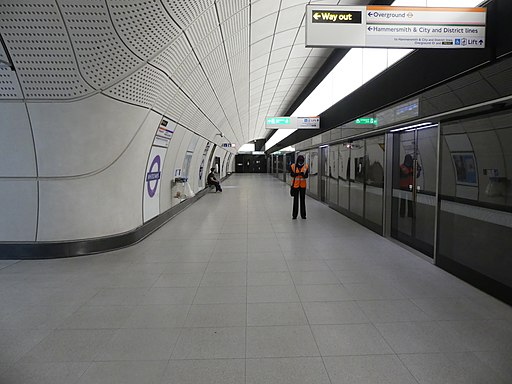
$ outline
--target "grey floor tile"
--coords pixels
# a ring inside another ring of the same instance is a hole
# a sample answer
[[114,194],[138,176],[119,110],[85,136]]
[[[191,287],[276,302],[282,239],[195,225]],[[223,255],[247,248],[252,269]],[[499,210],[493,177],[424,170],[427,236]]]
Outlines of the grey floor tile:
[[399,356],[403,363],[414,376],[420,384],[483,384],[506,384],[495,372],[482,362],[472,353],[439,353],[437,354],[408,354]]
[[339,280],[333,272],[329,271],[292,271],[291,273],[293,280],[296,285],[301,285],[324,284],[339,284]]
[[3,309],[4,313],[0,317],[0,329],[43,329],[52,330],[56,328],[77,310],[76,306],[49,305],[45,306],[35,305],[37,306],[20,306],[6,313],[7,309]]
[[246,286],[247,278],[246,272],[206,272],[201,282],[201,286]]
[[478,359],[484,363],[489,367],[506,383],[512,383],[512,370],[511,357],[510,353],[506,352],[484,351],[473,352],[478,358]]
[[246,325],[246,313],[247,311],[246,304],[203,304],[199,305],[191,305],[184,327],[221,327],[244,326]]
[[347,356],[325,357],[324,361],[332,383],[333,384],[417,384],[418,383],[396,355],[370,355],[368,356]]
[[77,311],[63,322],[58,328],[61,329],[114,329],[121,328],[134,310],[136,306],[83,306]]
[[299,297],[294,286],[271,286],[247,286],[247,299],[248,303],[281,302],[299,302]]
[[338,284],[330,284],[328,285],[297,285],[297,291],[302,302],[319,301],[340,301],[353,300],[352,296],[348,292],[344,287]]
[[322,356],[360,355],[381,354],[392,354],[393,350],[389,346],[373,325],[369,324],[345,324],[343,325],[315,325],[311,327]]
[[157,280],[154,285],[156,287],[198,287],[200,283],[203,276],[203,272],[199,272],[197,273],[182,273],[166,274],[162,274]]
[[19,358],[27,353],[52,332],[45,330],[26,330],[0,330],[0,363],[4,363],[8,364],[16,362]]
[[197,288],[176,288],[158,287],[154,287],[147,291],[143,299],[139,304],[146,305],[155,305],[184,304],[191,304],[196,294]]
[[330,269],[328,265],[324,261],[320,260],[316,260],[314,261],[287,261],[288,267],[290,271],[329,271]]
[[214,360],[170,360],[163,379],[162,384],[183,384],[187,383],[194,384],[245,384],[245,359],[216,359]]
[[258,286],[281,285],[293,285],[293,281],[289,272],[255,272],[249,271],[247,275],[247,286]]
[[269,326],[265,327],[247,327],[247,358],[272,357],[294,357],[319,356],[318,349],[310,329],[308,326]]
[[317,357],[304,357],[300,358],[277,358],[247,359],[247,384],[266,384],[270,383],[275,384],[330,384],[329,378],[327,374],[321,358]]
[[300,303],[260,303],[256,304],[247,304],[247,326],[261,326],[284,325],[307,325],[308,322]]
[[475,320],[471,321],[443,321],[439,323],[444,331],[462,339],[465,345],[472,351],[493,351],[508,352],[512,357],[512,323],[504,320]]
[[229,358],[245,358],[245,327],[229,327],[227,328],[184,328],[181,333],[172,357],[172,359],[206,359]]
[[351,301],[346,301],[342,302],[307,302],[303,303],[304,309],[310,324],[340,324],[363,323],[368,323],[369,321],[363,312],[355,302]]
[[141,384],[155,384],[159,383],[167,365],[167,361],[111,361],[109,362],[93,362],[78,382],[78,384]]
[[425,321],[432,320],[430,316],[428,315],[410,300],[373,300],[369,301],[358,301],[357,303],[369,319],[373,322],[388,322],[411,321]]
[[396,353],[416,353],[439,352],[460,352],[469,350],[463,338],[446,330],[437,322],[399,322],[397,323],[376,323],[375,325],[379,331],[391,346]]
[[247,303],[247,294],[246,287],[199,287],[196,296],[194,300],[194,304],[212,304],[235,303]]
[[166,328],[164,329],[121,329],[116,332],[109,342],[102,346],[99,353],[95,357],[94,361],[113,361],[160,360],[168,360],[171,356],[174,347],[180,331],[178,328]]
[[91,300],[86,303],[89,305],[99,305],[103,306],[114,305],[135,305],[140,304],[143,300],[148,290],[147,288],[106,288],[99,291]]
[[130,316],[124,324],[122,328],[169,328],[182,327],[185,321],[190,305],[142,305],[136,307]]
[[259,259],[253,259],[249,258],[247,268],[249,272],[288,272],[288,267],[284,259],[280,257],[281,258],[274,258],[265,260]]
[[210,262],[206,270],[206,273],[215,272],[241,272],[245,273],[247,268],[246,265],[247,263],[244,261],[233,261],[231,262]]
[[171,262],[166,264],[164,269],[159,271],[165,274],[188,273],[204,273],[208,264],[203,262]]
[[470,299],[461,297],[455,298],[416,298],[411,300],[433,319],[438,320],[482,320],[488,318],[488,315],[484,309],[476,304],[472,303]]
[[374,300],[397,299],[405,299],[405,296],[397,289],[390,284],[372,283],[344,283],[343,285],[346,289],[351,297],[352,297],[356,300]]
[[75,384],[87,369],[90,363],[64,363],[24,363],[14,364],[4,372],[0,371],[0,382],[7,384]]
[[91,362],[100,350],[100,348],[108,342],[113,336],[116,331],[110,330],[57,330],[51,332],[48,336],[23,357],[20,362]]

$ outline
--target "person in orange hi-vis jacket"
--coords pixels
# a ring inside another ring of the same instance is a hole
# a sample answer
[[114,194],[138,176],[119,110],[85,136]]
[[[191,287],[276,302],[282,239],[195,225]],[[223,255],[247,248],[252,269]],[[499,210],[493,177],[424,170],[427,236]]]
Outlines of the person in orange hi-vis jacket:
[[309,175],[309,166],[305,163],[305,159],[303,155],[299,155],[295,164],[291,164],[291,175],[293,178],[292,184],[293,198],[293,204],[292,219],[296,219],[299,211],[299,198],[300,200],[300,213],[302,219],[306,219],[306,213],[305,196],[307,184],[306,180]]

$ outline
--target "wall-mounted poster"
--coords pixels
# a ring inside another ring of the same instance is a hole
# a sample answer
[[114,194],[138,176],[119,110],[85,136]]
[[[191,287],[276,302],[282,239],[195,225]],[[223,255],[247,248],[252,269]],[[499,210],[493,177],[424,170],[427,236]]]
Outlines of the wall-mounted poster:
[[476,162],[475,157],[473,152],[467,152],[465,153],[452,153],[452,159],[455,171],[456,179],[456,183],[461,185],[478,186],[478,176]]

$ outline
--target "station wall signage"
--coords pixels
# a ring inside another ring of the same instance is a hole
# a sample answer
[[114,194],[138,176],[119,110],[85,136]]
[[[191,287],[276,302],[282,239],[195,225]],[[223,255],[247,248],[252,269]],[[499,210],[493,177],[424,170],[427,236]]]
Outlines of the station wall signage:
[[306,5],[306,47],[376,47],[399,48],[485,48],[486,8],[449,8],[415,7],[367,6],[346,6]]
[[268,129],[320,129],[320,117],[316,116],[312,117],[292,117],[267,117],[265,120],[265,128]]

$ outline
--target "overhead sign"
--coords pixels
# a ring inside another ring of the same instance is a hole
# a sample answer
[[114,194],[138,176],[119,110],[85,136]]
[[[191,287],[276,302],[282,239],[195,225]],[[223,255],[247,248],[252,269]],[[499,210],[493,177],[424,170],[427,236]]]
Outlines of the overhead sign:
[[266,118],[265,123],[265,128],[268,129],[320,129],[320,119],[318,116],[310,117],[295,117],[270,117]]
[[290,123],[290,118],[288,117],[271,117],[266,119],[266,124],[271,125],[289,125]]
[[376,118],[359,118],[355,120],[355,124],[369,124],[378,125],[378,119]]
[[486,8],[443,8],[421,7],[361,6],[338,6],[306,5],[306,47],[376,47],[399,48],[485,48]]
[[232,148],[236,147],[236,144],[234,143],[224,143],[223,142],[222,147],[226,148],[230,148],[234,147]]

